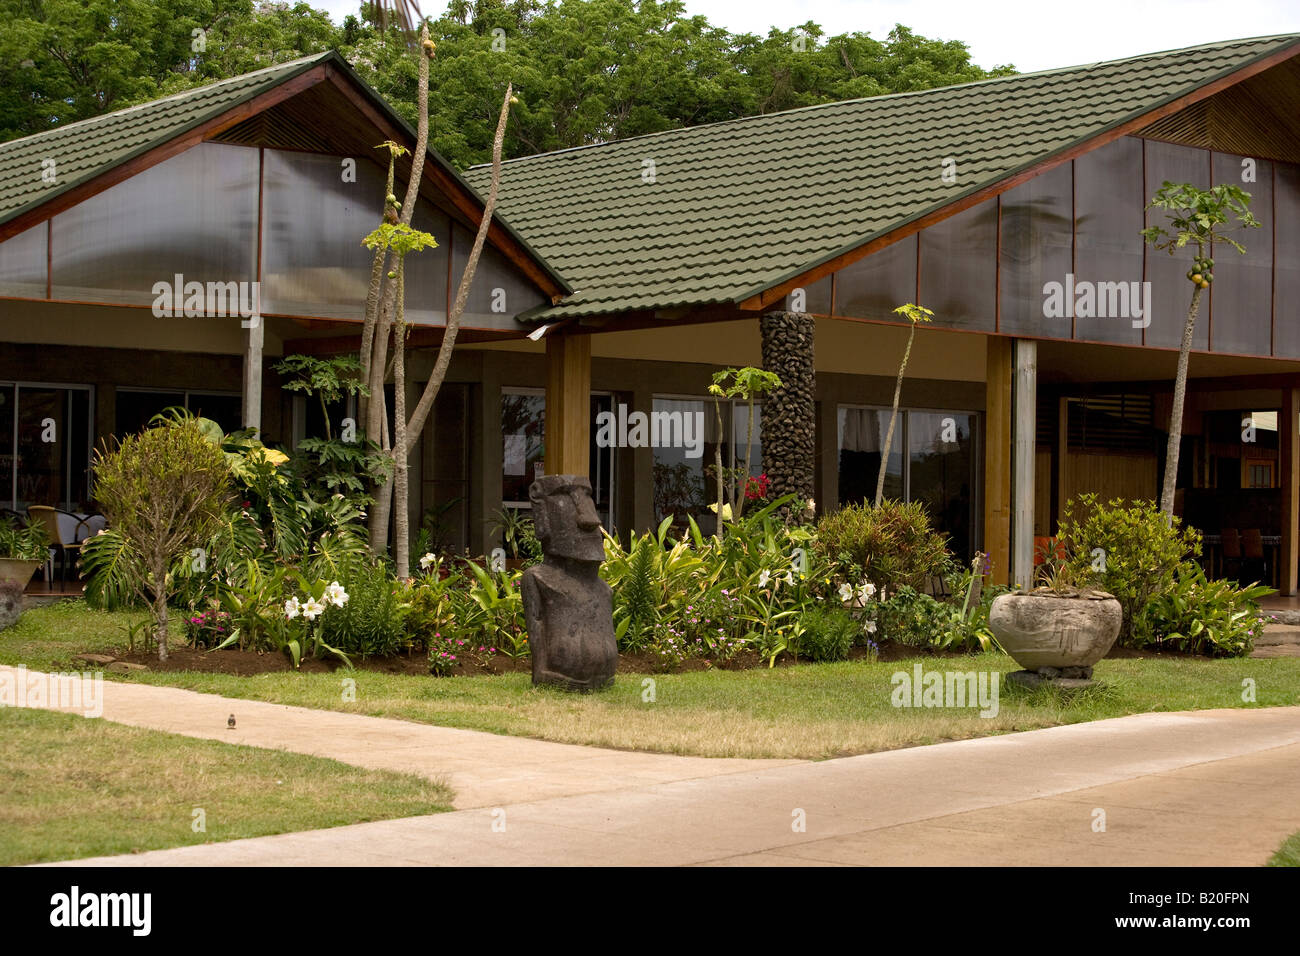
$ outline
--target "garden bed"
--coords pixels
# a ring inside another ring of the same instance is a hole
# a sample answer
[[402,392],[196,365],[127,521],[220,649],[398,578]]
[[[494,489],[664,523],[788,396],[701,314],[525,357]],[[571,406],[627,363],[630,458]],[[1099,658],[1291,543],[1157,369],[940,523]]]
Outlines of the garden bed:
[[[235,649],[210,650],[173,646],[165,663],[158,660],[156,652],[137,649],[113,655],[120,661],[143,666],[149,670],[163,673],[190,672],[246,676],[293,671],[292,663],[288,655]],[[716,670],[739,671],[768,667],[767,662],[757,652],[741,651],[728,661],[714,662],[699,658],[690,658],[668,669],[658,656],[650,652],[620,654],[618,672],[631,674],[682,673]],[[965,658],[970,656],[962,652],[912,646],[885,640],[876,654],[863,647],[851,648],[848,660],[887,662],[916,658]],[[531,658],[496,654],[478,656],[476,660],[451,665],[448,672],[437,677],[466,677],[531,671]],[[428,661],[423,653],[353,660],[355,670],[372,672],[430,676]],[[328,673],[345,669],[341,661],[330,659],[305,659],[298,670],[307,673]],[[810,662],[784,655],[776,661],[775,667],[808,666]],[[1134,651],[1133,656],[1145,656]]]

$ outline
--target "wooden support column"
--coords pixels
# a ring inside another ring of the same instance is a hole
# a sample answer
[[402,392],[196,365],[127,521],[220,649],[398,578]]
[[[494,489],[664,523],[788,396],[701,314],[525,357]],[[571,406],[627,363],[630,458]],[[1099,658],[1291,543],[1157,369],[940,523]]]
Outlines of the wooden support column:
[[1282,392],[1282,404],[1279,412],[1280,458],[1280,481],[1282,497],[1282,517],[1280,559],[1280,594],[1288,596],[1297,594],[1297,577],[1300,572],[1300,535],[1296,526],[1300,518],[1300,398],[1300,388],[1284,388]]
[[984,462],[984,550],[989,555],[991,583],[1007,585],[1010,580],[1011,469],[1012,340],[990,335],[987,339]]
[[1012,503],[1011,538],[1011,574],[1013,584],[1023,589],[1033,585],[1034,559],[1035,470],[1037,381],[1036,341],[1018,339],[1013,342],[1012,433],[1013,454],[1011,482]]
[[247,325],[247,335],[243,366],[242,395],[243,427],[257,429],[260,434],[262,423],[262,373],[264,334],[265,324],[260,315],[255,315],[243,322]]
[[545,473],[549,475],[562,474],[587,476],[589,472],[591,352],[590,334],[555,334],[546,338],[548,364],[545,429]]

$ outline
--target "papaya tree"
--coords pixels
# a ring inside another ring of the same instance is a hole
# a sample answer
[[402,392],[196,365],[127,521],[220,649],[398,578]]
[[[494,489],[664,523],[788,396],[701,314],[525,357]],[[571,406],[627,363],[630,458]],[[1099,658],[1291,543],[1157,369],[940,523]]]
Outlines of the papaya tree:
[[[362,394],[361,413],[367,438],[377,441],[385,455],[390,456],[394,466],[377,488],[368,517],[370,547],[377,553],[388,551],[388,525],[392,517],[396,541],[394,556],[399,577],[409,577],[409,525],[407,463],[445,379],[469,293],[487,237],[499,191],[504,135],[511,105],[518,102],[507,83],[494,136],[491,180],[482,215],[446,324],[432,372],[414,409],[407,418],[405,383],[404,263],[406,255],[429,247],[434,238],[410,227],[418,196],[428,139],[428,92],[429,62],[436,50],[424,24],[415,54],[419,59],[417,94],[417,136],[404,197],[400,202],[395,192],[395,160],[406,151],[396,143],[384,143],[390,158],[382,224],[363,241],[374,252],[359,354],[366,391]],[[394,428],[390,436],[384,385],[391,375],[394,385]]]
[[[746,492],[750,478],[754,429],[755,402],[759,396],[781,388],[782,382],[778,374],[755,367],[727,368],[714,374],[708,390],[714,399],[719,442],[715,443],[715,463],[717,502],[712,508],[718,512],[716,536],[720,538],[723,520],[739,520],[743,513]],[[748,402],[748,428],[743,465],[727,468],[723,467],[721,445],[725,433],[721,406],[725,399],[729,404],[733,399]]]
[[900,365],[897,377],[889,423],[881,451],[881,459],[874,504],[877,508],[882,503],[889,456],[897,420],[901,396],[901,387],[913,344],[917,323],[931,322],[934,312],[911,303],[908,303],[894,309],[894,313],[903,315],[909,320],[910,328],[908,339]]
[[1215,242],[1226,244],[1242,255],[1247,251],[1244,246],[1226,234],[1233,229],[1259,227],[1260,223],[1249,210],[1251,194],[1232,184],[1219,184],[1205,191],[1190,184],[1165,181],[1145,208],[1164,210],[1168,226],[1155,224],[1141,230],[1144,240],[1154,248],[1175,255],[1190,245],[1196,249],[1192,264],[1186,274],[1193,288],[1182,337],[1175,380],[1160,509],[1167,517],[1172,519],[1180,450],[1189,356],[1202,294],[1212,284],[1214,263],[1213,255]]

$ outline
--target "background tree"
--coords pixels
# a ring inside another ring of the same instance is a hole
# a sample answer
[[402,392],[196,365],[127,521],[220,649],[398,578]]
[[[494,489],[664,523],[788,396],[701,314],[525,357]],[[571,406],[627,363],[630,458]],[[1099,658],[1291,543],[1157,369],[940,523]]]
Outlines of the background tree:
[[1189,357],[1202,292],[1213,282],[1214,243],[1224,243],[1244,255],[1245,247],[1224,233],[1236,228],[1260,227],[1260,223],[1249,210],[1251,195],[1233,184],[1220,184],[1203,191],[1190,184],[1165,181],[1146,207],[1165,210],[1169,229],[1157,224],[1141,230],[1144,240],[1155,249],[1167,251],[1171,256],[1190,244],[1197,250],[1187,277],[1194,285],[1181,343],[1174,387],[1160,509],[1168,517],[1172,518],[1179,460]]

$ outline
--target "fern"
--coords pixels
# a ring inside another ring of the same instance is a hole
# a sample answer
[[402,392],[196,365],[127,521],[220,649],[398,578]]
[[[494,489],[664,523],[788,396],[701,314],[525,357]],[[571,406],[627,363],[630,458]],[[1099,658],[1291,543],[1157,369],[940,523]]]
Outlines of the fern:
[[657,574],[658,570],[656,558],[662,553],[658,542],[646,535],[636,541],[626,567],[626,572],[620,582],[616,595],[616,601],[629,623],[623,635],[623,643],[627,649],[638,649],[655,622],[658,600]]

